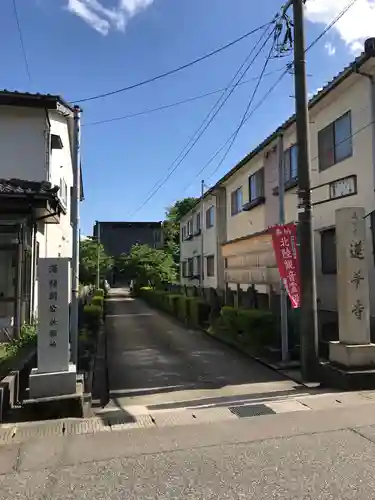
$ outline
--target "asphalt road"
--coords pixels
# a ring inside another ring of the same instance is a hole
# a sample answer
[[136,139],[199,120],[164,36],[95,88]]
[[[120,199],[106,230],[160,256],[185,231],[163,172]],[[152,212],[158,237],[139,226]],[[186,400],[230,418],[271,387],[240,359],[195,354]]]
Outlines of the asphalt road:
[[[139,300],[119,295],[120,291],[114,290],[108,304],[107,327],[109,384],[112,397],[122,400],[122,404],[161,404],[172,400],[171,392],[176,399],[189,399],[189,394],[193,398],[206,396],[211,389],[216,397],[226,393],[224,388],[232,387],[249,392],[249,388],[259,386],[264,390],[264,383],[270,391],[289,391],[296,385],[273,371],[209,337],[203,332],[188,329],[170,317],[151,308]],[[163,399],[162,394],[168,394]]]
[[375,498],[375,473],[373,465],[375,458],[374,404],[366,409],[350,408],[327,411],[272,415],[240,420],[233,424],[224,423],[194,426],[101,433],[88,435],[51,437],[47,436],[18,445],[0,446],[0,500],[22,499],[41,500],[48,498],[69,500],[172,499],[219,499],[368,500]]

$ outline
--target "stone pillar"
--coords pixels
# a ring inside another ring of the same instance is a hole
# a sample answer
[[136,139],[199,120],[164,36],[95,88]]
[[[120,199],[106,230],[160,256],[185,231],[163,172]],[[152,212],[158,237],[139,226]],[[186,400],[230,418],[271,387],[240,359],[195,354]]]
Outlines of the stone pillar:
[[69,363],[69,306],[70,284],[70,261],[66,258],[40,258],[38,264],[38,327],[37,342],[38,364],[37,368],[32,370],[30,377],[30,398],[35,399],[73,394],[75,394],[77,378],[75,365]]
[[339,341],[329,343],[329,356],[330,364],[336,369],[333,378],[337,383],[329,384],[343,388],[358,388],[375,387],[375,344],[371,344],[370,335],[370,309],[368,267],[369,254],[367,250],[365,212],[364,208],[343,208],[336,211],[336,239],[337,261],[337,288],[339,327]]

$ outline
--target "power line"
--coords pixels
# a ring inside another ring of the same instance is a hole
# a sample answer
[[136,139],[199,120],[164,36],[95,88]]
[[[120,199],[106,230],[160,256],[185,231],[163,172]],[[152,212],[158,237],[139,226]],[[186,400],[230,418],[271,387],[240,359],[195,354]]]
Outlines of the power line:
[[128,86],[112,91],[77,100],[72,100],[73,103],[80,103],[100,99],[134,89],[167,77],[190,67],[219,53],[231,47],[266,27],[270,26],[269,22],[250,31],[238,38],[217,49],[214,50],[190,62],[168,71],[150,78]]
[[[226,90],[223,91],[220,96],[212,106],[202,122],[190,138],[167,170],[166,179],[164,176],[156,182],[148,192],[146,196],[153,192],[157,188],[157,192],[163,184],[167,181],[183,160],[189,153],[207,129],[239,84],[244,77],[249,68],[256,59],[263,46],[244,71],[239,79],[221,103],[220,102],[225,94]],[[247,56],[234,75],[228,85],[231,86],[237,77],[241,72],[246,63],[247,63],[266,34],[268,29],[268,25],[255,45]]]
[[306,49],[306,51],[310,50],[336,23],[345,15],[348,11],[358,0],[351,0],[347,6],[331,21],[321,33]]
[[[263,104],[265,102],[269,95],[279,84],[284,77],[288,74],[289,70],[289,64],[287,68],[271,87],[268,90],[259,102],[247,116],[244,123],[244,125]],[[196,175],[196,177],[200,176],[203,172],[215,159],[225,147],[231,140],[234,136],[236,132],[233,132],[231,136],[218,148],[214,154]],[[220,165],[210,174],[209,179],[216,173],[220,166]],[[190,187],[191,183],[185,187],[184,191],[189,187]]]
[[31,75],[28,60],[24,42],[22,32],[21,26],[19,18],[17,4],[16,0],[13,0],[13,9],[18,31],[20,41],[21,49],[23,56],[25,66],[29,81],[30,84],[31,82]]
[[[355,3],[358,0],[351,0],[347,6],[334,18],[311,44],[307,47],[305,53],[309,50],[336,24]],[[287,69],[285,71],[267,93],[259,104],[244,121],[243,126],[253,114],[263,103],[266,99],[269,93],[273,91],[275,87],[279,84],[284,77],[289,71],[291,65],[287,65]],[[223,148],[230,142],[236,132],[234,132],[220,147],[202,169],[197,173],[196,177],[200,176],[205,169],[211,164],[218,155]],[[209,178],[211,178],[218,170],[223,162],[221,161],[219,164],[211,174]],[[184,189],[186,190],[191,184],[191,183]]]
[[269,53],[262,70],[257,83],[246,108],[241,119],[240,123],[237,128],[222,158],[219,163],[218,170],[227,157],[237,137],[240,130],[244,124],[248,113],[253,102],[260,85],[265,72],[270,60],[276,44],[277,38],[275,35],[274,41],[270,49]]
[[[226,92],[237,85],[232,85],[234,86],[229,86],[212,91],[187,98],[183,100],[178,101],[145,110],[116,117],[85,123],[81,125],[86,127],[99,125],[129,119],[154,113],[160,111],[179,106],[187,103],[192,102],[217,94],[221,92]],[[257,77],[250,78],[243,81],[236,86],[239,87],[254,81],[258,80],[259,76],[255,76]],[[284,70],[284,68],[280,68],[266,73],[262,77],[267,77]]]
[[[267,43],[269,38],[274,30],[269,34],[267,39],[247,66],[239,79],[220,105],[215,111],[215,109],[220,102],[224,94],[223,93],[211,109],[196,133],[192,137],[193,139],[197,132],[199,133],[191,145],[176,164],[163,179],[158,181],[151,190],[152,192],[141,206],[131,214],[131,216],[135,215],[140,210],[149,202],[167,181],[193,148],[215,118],[239,84],[245,75]],[[253,48],[232,79],[231,84],[238,75],[247,61],[251,56],[261,41],[267,33],[270,22],[266,29],[262,34],[257,43]],[[178,159],[191,141],[191,138],[177,158]],[[214,113],[206,124],[205,123],[214,110]],[[203,129],[199,132],[203,125],[205,125]],[[172,167],[176,161],[176,160],[172,163]],[[160,182],[159,186],[156,185]]]

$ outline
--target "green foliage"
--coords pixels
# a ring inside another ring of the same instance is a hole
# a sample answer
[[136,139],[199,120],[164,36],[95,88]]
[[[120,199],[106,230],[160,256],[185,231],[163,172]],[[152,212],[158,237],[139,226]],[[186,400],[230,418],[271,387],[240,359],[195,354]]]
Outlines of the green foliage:
[[89,304],[91,305],[85,305],[83,311],[83,321],[84,325],[88,332],[95,334],[98,332],[102,322],[103,312],[103,308],[98,305]]
[[96,296],[94,295],[91,300],[91,305],[100,307],[102,310],[104,306],[104,297],[102,296]]
[[[95,284],[97,272],[97,265],[98,243],[92,238],[88,238],[80,242],[80,282],[86,285],[91,284]],[[111,269],[113,265],[113,259],[105,254],[104,247],[99,243],[99,259],[100,275],[103,279]]]
[[181,200],[176,201],[174,205],[167,208],[166,215],[167,220],[174,222],[180,222],[181,218],[185,216],[196,204],[200,198],[188,197]]
[[233,338],[247,346],[252,347],[259,347],[272,345],[277,342],[278,334],[277,319],[273,312],[256,309],[238,309],[226,306],[221,309],[219,324],[214,326],[218,327],[223,334]]
[[95,289],[94,293],[94,297],[104,297],[105,293],[103,289],[99,288],[100,289]]
[[148,287],[142,287],[139,291],[138,295],[148,302],[152,306],[162,310],[176,317],[181,321],[195,327],[202,327],[207,325],[210,311],[210,306],[199,297],[188,297],[184,295],[170,293],[162,290],[158,290]]
[[270,311],[257,310],[238,310],[237,319],[237,323],[238,331],[242,338],[242,340],[246,345],[253,346],[268,346],[273,344],[276,338],[277,330],[277,323],[276,316]]
[[199,198],[188,197],[175,202],[173,206],[167,208],[166,213],[166,219],[164,222],[164,238],[166,251],[173,256],[173,259],[177,264],[180,260],[179,238],[180,236],[180,224],[181,218],[185,216],[196,204],[199,200]]
[[232,334],[235,335],[238,333],[237,328],[237,314],[238,310],[233,307],[228,306],[224,306],[221,310],[220,315],[221,323],[224,328],[227,332]]
[[189,324],[193,326],[208,326],[210,312],[211,308],[209,304],[199,297],[187,297],[188,320]]
[[37,335],[37,329],[36,325],[30,325],[24,324],[26,325],[22,325],[19,339],[14,339],[5,346],[6,354],[5,358],[13,357],[22,349],[27,346],[32,345],[36,343]]
[[120,272],[131,277],[139,284],[146,284],[149,282],[155,285],[174,282],[176,279],[176,267],[171,255],[165,251],[152,248],[147,245],[134,245],[128,255],[123,255],[121,259],[118,263]]

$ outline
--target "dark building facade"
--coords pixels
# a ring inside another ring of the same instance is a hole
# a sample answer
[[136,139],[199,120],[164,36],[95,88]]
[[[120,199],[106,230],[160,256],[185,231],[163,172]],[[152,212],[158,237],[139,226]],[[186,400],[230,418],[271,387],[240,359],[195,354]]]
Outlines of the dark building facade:
[[[146,244],[153,248],[159,249],[163,248],[164,243],[163,234],[163,226],[162,222],[96,222],[93,231],[93,236],[97,238],[99,236],[101,242],[107,255],[115,258],[125,253],[129,253],[133,245],[138,244]],[[133,277],[120,275],[116,267],[114,267],[113,272],[107,277],[112,285],[128,282]]]
[[96,222],[93,232],[94,237],[99,237],[102,244],[107,255],[117,257],[124,253],[129,253],[133,245],[138,244],[146,244],[153,248],[163,248],[163,227],[162,222]]

